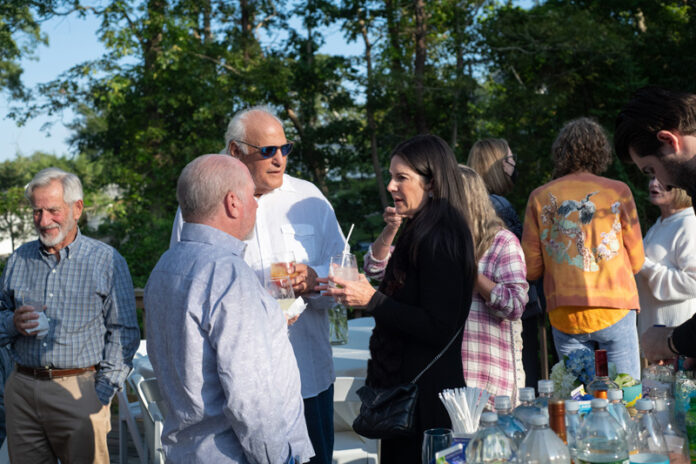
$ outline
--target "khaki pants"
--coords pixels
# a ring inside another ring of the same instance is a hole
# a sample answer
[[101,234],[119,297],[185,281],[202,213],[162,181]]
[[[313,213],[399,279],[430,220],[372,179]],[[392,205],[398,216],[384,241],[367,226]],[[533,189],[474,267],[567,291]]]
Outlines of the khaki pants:
[[95,392],[94,372],[88,372],[75,376],[63,377],[50,380],[41,380],[19,373],[15,370],[7,381],[5,393],[7,435],[10,461],[14,464],[28,463],[32,464],[55,463],[57,458],[64,464],[81,463],[109,463],[106,435],[111,430],[110,415],[110,407],[102,405]]

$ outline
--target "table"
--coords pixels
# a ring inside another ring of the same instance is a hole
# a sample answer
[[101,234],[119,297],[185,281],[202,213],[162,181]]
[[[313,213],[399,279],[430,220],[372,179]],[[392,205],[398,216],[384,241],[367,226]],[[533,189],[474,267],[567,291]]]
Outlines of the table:
[[365,317],[348,320],[348,343],[344,345],[338,345],[332,346],[335,373],[337,377],[365,377],[367,372],[367,361],[369,358],[369,341],[374,325],[374,319],[371,317]]

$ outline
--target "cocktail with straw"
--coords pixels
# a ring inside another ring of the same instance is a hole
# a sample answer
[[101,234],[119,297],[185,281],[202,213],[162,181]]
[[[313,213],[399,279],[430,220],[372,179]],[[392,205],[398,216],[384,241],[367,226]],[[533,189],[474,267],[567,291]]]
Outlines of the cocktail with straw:
[[[330,260],[329,275],[345,280],[353,281],[358,280],[359,275],[356,256],[350,252],[349,240],[354,228],[354,224],[352,224],[345,242],[344,251],[339,255],[332,256]],[[341,302],[337,301],[329,310],[330,328],[330,342],[335,345],[344,344],[348,342],[347,317],[347,309]],[[330,286],[337,286],[331,282]]]

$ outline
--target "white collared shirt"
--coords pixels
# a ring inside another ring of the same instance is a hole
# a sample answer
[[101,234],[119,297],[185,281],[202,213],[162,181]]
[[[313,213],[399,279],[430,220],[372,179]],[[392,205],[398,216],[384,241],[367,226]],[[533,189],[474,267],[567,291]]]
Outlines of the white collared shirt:
[[[311,183],[285,174],[281,187],[258,198],[258,208],[253,235],[245,242],[247,246],[244,259],[255,271],[263,285],[270,276],[270,260],[274,253],[292,251],[297,262],[306,264],[314,269],[319,276],[327,276],[330,257],[343,251],[345,240],[331,205],[318,188]],[[335,379],[331,347],[328,339],[329,329],[327,309],[333,302],[331,298],[314,295],[307,299],[309,303],[307,309],[289,329],[289,335],[296,357],[301,376],[303,398],[311,398],[326,390]],[[183,222],[179,209],[174,222],[170,246],[179,241]]]

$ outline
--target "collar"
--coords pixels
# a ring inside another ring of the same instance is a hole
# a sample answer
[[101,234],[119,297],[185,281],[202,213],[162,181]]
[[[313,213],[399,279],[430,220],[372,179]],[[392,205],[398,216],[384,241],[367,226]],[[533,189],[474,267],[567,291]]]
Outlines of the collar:
[[243,257],[246,246],[244,242],[220,230],[208,225],[197,223],[190,223],[184,222],[181,234],[181,241],[198,242],[207,244],[227,250],[236,256]]

